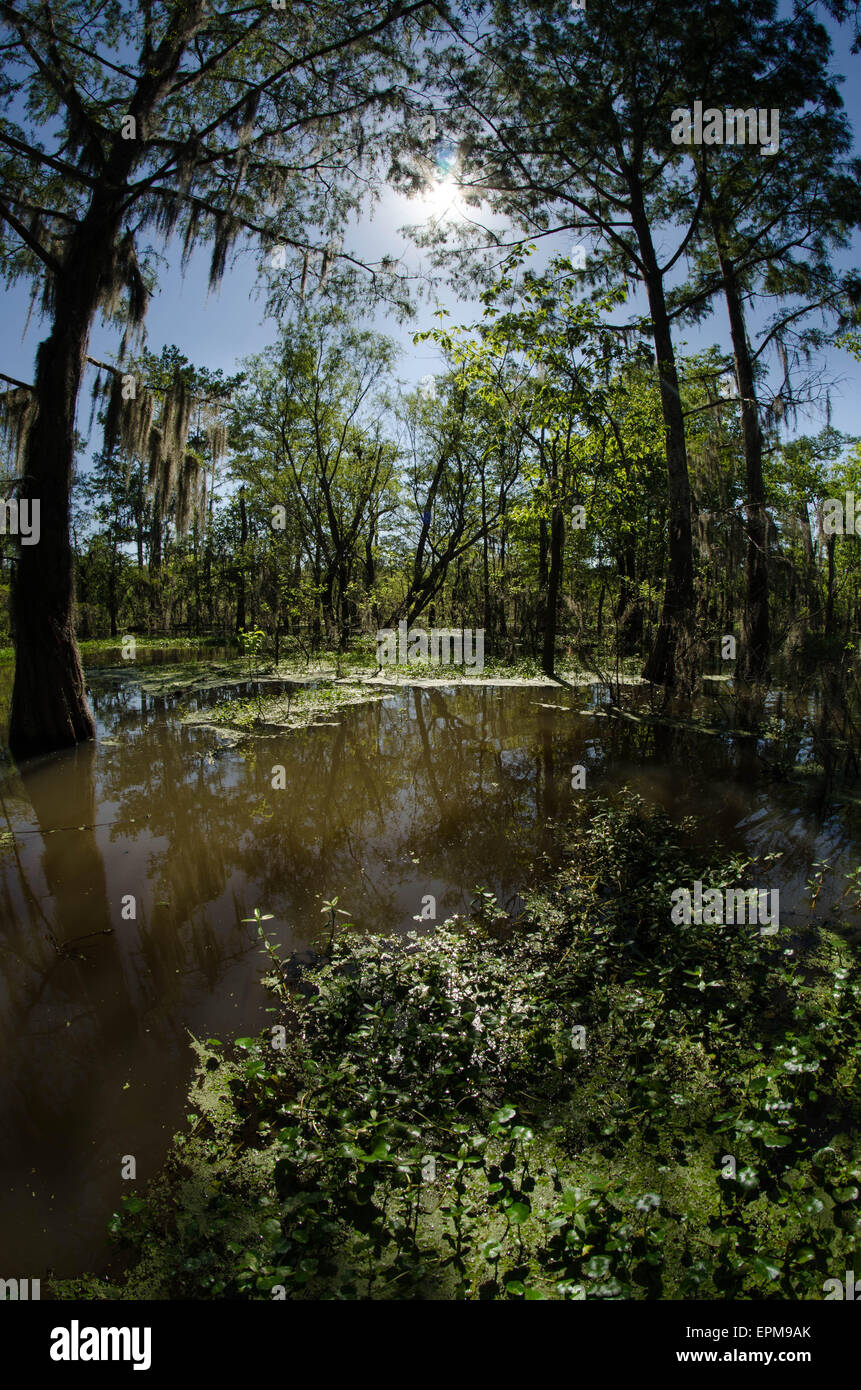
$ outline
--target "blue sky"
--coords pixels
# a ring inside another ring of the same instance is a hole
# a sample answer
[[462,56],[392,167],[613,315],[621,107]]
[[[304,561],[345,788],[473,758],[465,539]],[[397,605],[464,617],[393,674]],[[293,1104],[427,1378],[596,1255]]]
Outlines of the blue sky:
[[[205,246],[195,253],[184,275],[179,272],[179,252],[168,246],[166,266],[150,308],[146,324],[148,346],[157,353],[163,345],[176,344],[194,364],[235,372],[238,359],[260,350],[275,338],[275,324],[265,319],[263,296],[256,295],[257,257],[250,249],[240,253],[216,292],[208,291],[209,251]],[[413,266],[421,266],[421,254],[400,236],[398,228],[429,216],[429,207],[386,190],[372,215],[364,214],[345,238],[345,247],[360,257],[375,260],[384,252],[405,254]],[[27,326],[30,290],[23,282],[6,291],[0,333],[0,369],[23,380],[32,380],[34,352],[46,329],[35,309]],[[396,339],[404,348],[397,375],[410,386],[441,365],[433,343],[414,346],[411,335],[432,325],[433,304],[423,304],[416,320],[403,326],[378,314],[372,324]],[[844,432],[861,435],[861,366],[843,352],[833,352],[824,363],[828,376],[845,378],[831,393],[832,423]],[[834,45],[833,70],[847,78],[841,90],[857,139],[861,126],[861,57],[850,54],[851,30],[830,24]],[[726,318],[719,307],[710,320],[679,335],[679,350],[695,350],[715,342],[728,350]],[[451,311],[454,321],[473,321],[480,313],[476,305],[459,303],[445,285],[439,285],[438,302]],[[118,344],[117,332],[96,326],[91,343],[91,354],[113,360]],[[562,236],[544,241],[539,260],[554,251],[568,253],[572,238]],[[801,417],[790,433],[815,432],[824,423],[820,416]],[[79,412],[78,428],[86,428],[88,395],[86,391]],[[858,241],[844,262],[857,264]]]

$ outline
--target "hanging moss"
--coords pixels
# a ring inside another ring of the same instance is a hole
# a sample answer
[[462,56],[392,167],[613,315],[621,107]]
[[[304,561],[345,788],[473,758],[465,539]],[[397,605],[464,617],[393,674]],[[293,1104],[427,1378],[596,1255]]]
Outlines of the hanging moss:
[[218,463],[225,457],[227,449],[227,428],[223,421],[215,420],[207,427],[207,436],[214,464]]
[[[128,487],[133,460],[142,460],[146,468],[146,494],[155,501],[160,519],[165,520],[173,505],[178,533],[186,532],[193,518],[203,527],[206,515],[207,481],[202,456],[188,445],[193,408],[197,407],[197,447],[207,441],[215,467],[227,452],[227,426],[209,402],[195,402],[184,373],[177,367],[169,386],[159,394],[149,388],[137,375],[110,368],[104,381],[100,370],[93,388],[93,400],[106,399],[103,426],[103,449],[107,455],[119,449],[126,462],[126,485]],[[129,392],[129,380],[135,384]]]
[[189,451],[184,456],[183,465],[180,470],[177,488],[176,523],[178,533],[183,534],[187,531],[192,518],[201,519],[200,497],[201,493],[201,461],[197,455]]
[[20,474],[24,454],[29,433],[36,416],[36,406],[35,395],[31,390],[18,387],[0,393],[0,431],[5,445],[14,451],[14,466],[16,474]]
[[147,459],[147,494],[151,499],[155,494],[159,477],[160,460],[162,452],[162,440],[161,431],[158,426],[153,425],[148,442]]
[[240,229],[240,223],[234,216],[228,213],[217,215],[215,222],[215,232],[212,255],[210,266],[209,283],[210,288],[216,287],[222,278],[226,267],[226,261],[228,253]]

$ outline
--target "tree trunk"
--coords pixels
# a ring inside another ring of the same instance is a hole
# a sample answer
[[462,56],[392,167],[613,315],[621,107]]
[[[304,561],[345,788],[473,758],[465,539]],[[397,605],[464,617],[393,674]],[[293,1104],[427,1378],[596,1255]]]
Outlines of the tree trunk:
[[[114,138],[108,159],[94,184],[90,205],[64,246],[62,263],[52,269],[54,310],[51,332],[38,349],[34,384],[36,411],[24,455],[22,495],[41,504],[39,546],[22,546],[12,601],[16,649],[16,666],[10,717],[9,746],[16,757],[46,753],[94,738],[95,728],[86,699],[84,678],[74,632],[74,571],[69,532],[70,502],[75,449],[75,413],[93,319],[106,290],[113,293],[119,286],[112,270],[118,237],[128,210],[128,181],[138,154],[136,141]],[[192,5],[172,19],[169,35],[152,53],[150,66],[137,84],[131,104],[133,114],[143,125],[163,98],[201,19]]]
[[353,624],[356,614],[355,603],[349,596],[350,572],[349,563],[345,555],[340,555],[337,570],[338,594],[337,619],[337,642],[339,650],[346,650],[348,645],[350,628]]
[[244,630],[246,626],[245,556],[245,549],[248,537],[247,511],[245,497],[245,486],[239,488],[240,532],[240,554],[237,575],[236,633]]
[[153,498],[152,507],[149,554],[149,569],[150,577],[157,576],[161,568],[162,552],[162,540],[161,495],[160,488],[157,487]]
[[743,305],[734,266],[725,253],[716,216],[712,211],[711,222],[724,284],[740,400],[741,423],[746,465],[746,489],[745,508],[747,544],[745,570],[745,604],[742,625],[742,645],[738,668],[739,678],[751,682],[767,679],[770,641],[767,547],[767,523],[762,465],[763,441]]
[[636,651],[642,639],[643,625],[643,617],[640,605],[637,581],[635,548],[632,538],[625,537],[619,562],[620,588],[615,614],[617,624],[619,648],[622,655],[629,655]]
[[137,564],[139,576],[143,569],[145,502],[145,485],[143,460],[141,459],[138,466],[137,493],[135,507],[135,517]]
[[86,698],[84,677],[73,627],[74,577],[69,523],[71,486],[75,451],[75,411],[96,297],[91,266],[88,275],[61,275],[56,278],[54,328],[38,349],[35,378],[36,415],[25,451],[23,495],[40,504],[40,544],[20,547],[12,598],[16,659],[8,745],[17,759],[54,751],[95,737],[95,728]]
[[827,584],[824,625],[824,635],[827,641],[834,636],[834,588],[835,566],[835,534],[831,534],[826,537],[827,571]]
[[335,596],[337,573],[337,562],[334,560],[329,563],[321,584],[321,604],[326,640],[331,641],[338,627],[335,602]]
[[542,669],[546,675],[553,676],[555,671],[555,657],[559,593],[563,559],[565,531],[564,514],[561,507],[555,506],[552,512],[550,529],[549,568],[542,655]]
[[662,411],[665,427],[668,493],[669,558],[660,621],[653,648],[643,670],[644,677],[657,684],[672,686],[676,679],[676,654],[681,630],[693,620],[693,561],[690,493],[683,412],[669,316],[667,311],[662,276],[657,260],[639,186],[631,188],[632,219],[644,268],[643,277],[648,298],[660,388]]
[[193,573],[194,595],[194,602],[195,606],[194,617],[195,634],[200,637],[201,629],[201,582],[199,558],[199,540],[197,519],[195,519],[192,532],[194,569]]
[[485,475],[482,469],[481,484],[482,535],[482,586],[483,608],[483,624],[488,633],[492,635],[493,622],[490,604],[489,563],[489,542],[487,532],[486,492]]
[[372,517],[369,531],[365,538],[364,582],[367,593],[370,594],[374,586],[376,577],[375,568],[374,548],[376,540],[376,518]]
[[118,629],[117,574],[117,544],[115,538],[115,532],[113,529],[109,532],[110,542],[111,564],[110,564],[108,592],[109,598],[109,611],[110,637],[116,638]]
[[548,528],[546,519],[542,516],[539,520],[539,544],[538,567],[538,583],[539,589],[544,589],[547,583]]

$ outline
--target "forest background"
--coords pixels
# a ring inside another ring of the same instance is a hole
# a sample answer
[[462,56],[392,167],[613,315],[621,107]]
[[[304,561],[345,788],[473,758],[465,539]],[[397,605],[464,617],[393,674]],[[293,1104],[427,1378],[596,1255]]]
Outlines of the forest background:
[[[856,239],[860,205],[852,112],[842,106],[840,72],[858,63],[852,5],[615,6],[605,13],[564,3],[252,6],[240,11],[192,6],[0,6],[8,38],[3,86],[3,265],[11,287],[4,346],[7,497],[42,497],[42,540],[32,548],[5,538],[0,575],[0,641],[18,646],[10,741],[18,753],[63,746],[91,732],[75,642],[126,635],[230,639],[258,627],[278,653],[348,647],[397,621],[483,628],[494,659],[557,667],[626,662],[665,687],[691,687],[706,668],[764,680],[779,662],[852,659],[860,634],[857,547],[831,525],[834,502],[861,491],[847,386],[858,373]],[[780,110],[780,150],[671,143],[671,112],[711,91],[716,106]],[[154,54],[164,60],[158,93],[147,87]],[[418,225],[403,238],[393,232],[400,208]],[[265,318],[255,327],[248,306],[256,284]],[[35,376],[25,362],[48,327]]]

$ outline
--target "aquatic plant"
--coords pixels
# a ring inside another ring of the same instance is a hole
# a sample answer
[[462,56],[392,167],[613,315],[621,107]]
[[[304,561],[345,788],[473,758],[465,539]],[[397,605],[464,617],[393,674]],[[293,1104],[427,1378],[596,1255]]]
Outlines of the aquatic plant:
[[692,821],[680,828],[629,793],[614,802],[584,800],[568,833],[566,862],[513,931],[473,922],[449,924],[402,941],[343,932],[332,940],[329,958],[304,972],[298,990],[282,969],[269,970],[275,1025],[259,1038],[200,1043],[191,1132],[178,1136],[171,1162],[138,1207],[125,1203],[112,1228],[135,1259],[122,1281],[62,1284],[61,1295],[143,1297],[542,1299],[821,1298],[825,1280],[854,1267],[861,1182],[861,972],[855,948],[813,923],[802,938],[699,923],[668,925],[672,885],[698,877],[730,887],[749,867],[740,859],[696,849]]

